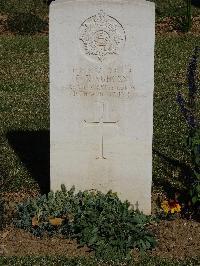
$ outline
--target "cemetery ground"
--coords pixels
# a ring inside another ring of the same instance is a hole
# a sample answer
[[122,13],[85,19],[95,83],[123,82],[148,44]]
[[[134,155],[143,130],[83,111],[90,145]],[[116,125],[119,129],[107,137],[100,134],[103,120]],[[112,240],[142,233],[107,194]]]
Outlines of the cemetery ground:
[[[21,229],[16,229],[12,224],[12,220],[15,213],[15,203],[21,202],[31,197],[46,193],[49,189],[49,101],[48,78],[48,37],[46,32],[29,36],[21,36],[4,30],[3,25],[0,37],[0,124],[0,155],[1,195],[5,202],[6,211],[4,215],[6,226],[1,230],[0,245],[0,265],[39,265],[87,265],[101,265],[92,258],[93,253],[88,251],[86,247],[80,248],[75,241],[68,240],[60,236],[38,238]],[[188,130],[175,99],[179,90],[185,95],[187,91],[186,68],[195,46],[200,44],[199,25],[199,17],[196,16],[192,31],[188,33],[182,33],[177,30],[173,30],[170,18],[166,18],[157,25],[157,32],[155,52],[155,82],[154,105],[153,172],[152,206],[154,214],[161,212],[161,202],[166,198],[170,198],[177,194],[182,195],[187,188],[182,172],[188,169],[191,163],[189,154],[184,143]],[[183,216],[179,215],[151,223],[151,230],[155,233],[158,244],[156,248],[149,252],[140,260],[140,256],[137,251],[133,251],[135,256],[135,264],[142,265],[200,265],[200,225],[197,217]],[[20,256],[32,256],[25,258],[20,258]],[[18,256],[18,258],[13,258],[9,256]],[[80,259],[74,257],[84,256]],[[50,256],[48,257],[40,257],[36,256]]]

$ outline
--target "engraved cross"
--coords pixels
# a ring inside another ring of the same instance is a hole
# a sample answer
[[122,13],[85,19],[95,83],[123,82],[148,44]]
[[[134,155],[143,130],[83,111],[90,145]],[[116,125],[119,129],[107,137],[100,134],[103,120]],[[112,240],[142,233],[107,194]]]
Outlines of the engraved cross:
[[104,121],[107,119],[104,119],[105,113],[105,103],[102,103],[102,113],[99,120],[97,121],[88,121],[84,120],[84,121],[87,125],[94,126],[99,126],[101,129],[102,133],[100,144],[100,155],[95,159],[107,159],[104,154],[104,137],[103,130],[104,126],[110,126],[117,125],[117,124],[119,121],[120,120],[116,121]]

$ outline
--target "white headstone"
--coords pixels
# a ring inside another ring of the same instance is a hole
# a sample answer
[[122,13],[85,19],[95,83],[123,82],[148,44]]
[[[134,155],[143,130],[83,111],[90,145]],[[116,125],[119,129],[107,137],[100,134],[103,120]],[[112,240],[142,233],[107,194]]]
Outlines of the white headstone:
[[102,0],[98,1],[90,0],[56,0],[50,6],[50,91],[51,125],[50,129],[51,141],[51,190],[58,190],[63,183],[70,189],[74,184],[77,190],[94,189],[104,192],[111,190],[118,193],[119,197],[123,200],[127,199],[145,213],[149,214],[151,210],[152,153],[153,109],[154,65],[154,3],[142,0],[131,0],[127,1],[111,0]]

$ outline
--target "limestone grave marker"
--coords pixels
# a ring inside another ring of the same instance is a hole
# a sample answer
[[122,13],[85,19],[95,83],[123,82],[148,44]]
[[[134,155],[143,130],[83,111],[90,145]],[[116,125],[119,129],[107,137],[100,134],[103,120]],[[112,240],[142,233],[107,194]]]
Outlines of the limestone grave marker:
[[155,22],[154,3],[142,0],[129,0],[125,1],[115,0],[77,0],[73,1],[65,0],[57,0],[50,5],[50,108],[51,164],[51,190],[60,189],[60,184],[65,184],[68,189],[75,185],[77,190],[94,189],[106,192],[110,189],[118,194],[122,200],[128,199],[132,204],[147,214],[151,212],[152,151],[153,117],[154,60],[154,26]]

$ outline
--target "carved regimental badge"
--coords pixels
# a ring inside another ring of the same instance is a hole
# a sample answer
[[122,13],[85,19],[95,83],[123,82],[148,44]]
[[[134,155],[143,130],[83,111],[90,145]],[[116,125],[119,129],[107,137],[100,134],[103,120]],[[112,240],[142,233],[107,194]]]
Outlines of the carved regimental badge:
[[101,10],[98,14],[88,18],[81,25],[79,35],[79,40],[81,41],[81,45],[84,52],[89,56],[102,62],[103,61],[110,56],[117,55],[119,54],[121,50],[124,46],[126,38],[125,32],[122,25],[113,17],[107,15]]

